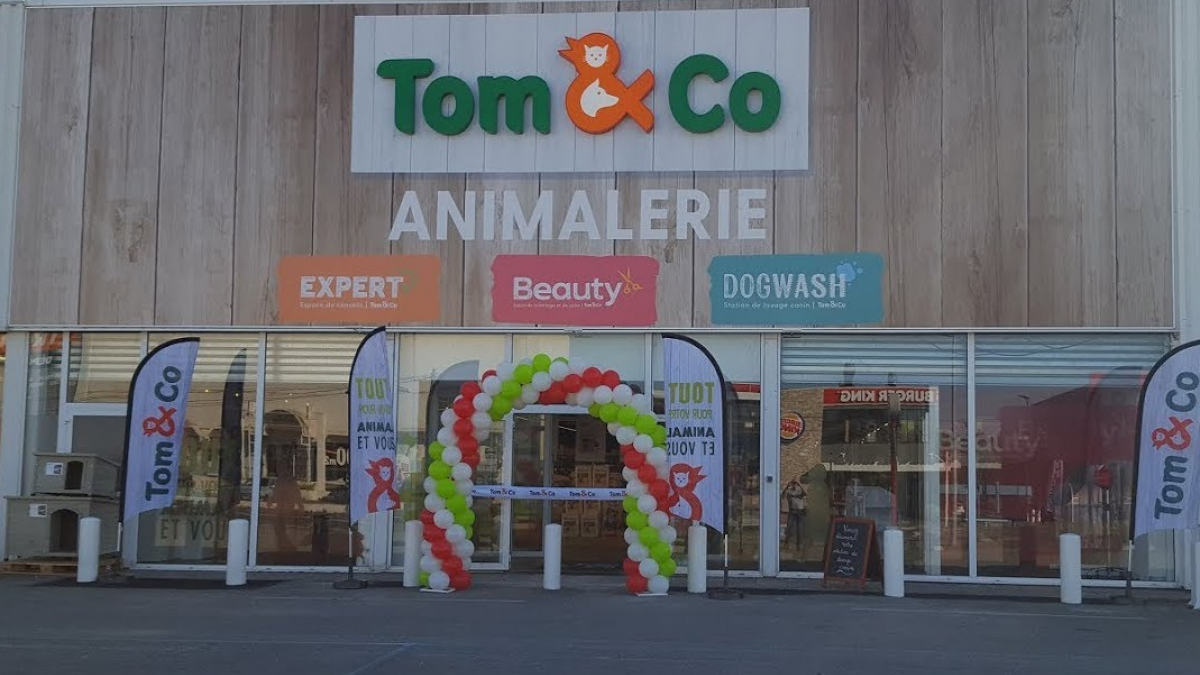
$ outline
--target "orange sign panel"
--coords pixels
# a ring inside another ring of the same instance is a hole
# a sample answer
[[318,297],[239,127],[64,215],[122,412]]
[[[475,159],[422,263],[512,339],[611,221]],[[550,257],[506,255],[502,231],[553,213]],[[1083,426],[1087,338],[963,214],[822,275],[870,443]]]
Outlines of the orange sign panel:
[[307,323],[381,325],[437,321],[440,314],[439,282],[440,259],[431,255],[386,256],[313,256],[284,258],[279,262],[277,284],[278,319],[282,323]]

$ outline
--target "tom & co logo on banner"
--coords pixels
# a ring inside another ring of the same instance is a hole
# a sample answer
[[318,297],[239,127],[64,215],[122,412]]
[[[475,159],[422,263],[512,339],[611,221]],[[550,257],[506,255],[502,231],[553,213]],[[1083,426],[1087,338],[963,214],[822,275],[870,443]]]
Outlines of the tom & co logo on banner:
[[1187,529],[1195,526],[1200,498],[1200,474],[1196,466],[1200,458],[1200,431],[1195,423],[1200,413],[1200,342],[1192,342],[1176,348],[1160,360],[1151,371],[1142,392],[1139,426],[1136,509],[1132,537],[1163,529]]
[[496,257],[492,265],[493,279],[492,296],[493,318],[496,322],[553,325],[608,326],[647,326],[656,323],[658,260],[647,256],[542,256],[502,255]]

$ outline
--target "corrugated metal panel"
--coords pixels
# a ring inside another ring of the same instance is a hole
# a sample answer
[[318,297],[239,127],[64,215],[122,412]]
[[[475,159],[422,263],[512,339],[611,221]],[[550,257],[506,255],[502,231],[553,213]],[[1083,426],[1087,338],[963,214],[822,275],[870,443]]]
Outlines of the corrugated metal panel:
[[781,344],[781,381],[782,385],[886,385],[891,382],[907,385],[966,385],[966,337],[962,335],[872,335],[860,336],[819,334],[785,337]]
[[1104,377],[1124,374],[1135,378],[1147,371],[1170,348],[1169,337],[1159,334],[1104,334],[1091,336],[1077,335],[998,335],[977,337],[975,351],[977,384],[995,386],[1031,385],[1076,387],[1089,385]]

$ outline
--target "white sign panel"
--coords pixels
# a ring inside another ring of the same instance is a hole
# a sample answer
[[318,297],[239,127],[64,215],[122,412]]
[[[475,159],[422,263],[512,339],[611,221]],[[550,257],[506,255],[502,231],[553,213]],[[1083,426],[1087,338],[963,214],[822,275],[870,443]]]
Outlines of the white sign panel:
[[1151,372],[1143,388],[1139,423],[1136,510],[1133,538],[1157,530],[1188,529],[1197,525],[1200,500],[1200,429],[1196,422],[1200,419],[1200,342],[1193,342],[1175,349],[1161,360]]
[[671,515],[711,526],[719,532],[724,532],[724,467],[725,463],[724,420],[724,379],[709,352],[688,338],[663,335],[666,428],[668,432],[669,484],[671,492],[668,502]]
[[529,173],[807,170],[808,166],[809,72],[809,12],[807,8],[566,14],[418,16],[362,16],[355,18],[351,171],[358,173]]

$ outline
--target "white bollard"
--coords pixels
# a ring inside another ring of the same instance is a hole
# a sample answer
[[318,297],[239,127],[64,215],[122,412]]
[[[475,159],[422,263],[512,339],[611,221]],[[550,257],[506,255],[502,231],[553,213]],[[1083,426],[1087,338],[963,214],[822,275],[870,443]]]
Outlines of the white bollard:
[[1200,541],[1197,541],[1193,547],[1192,563],[1193,567],[1193,578],[1191,602],[1191,607],[1195,610],[1200,611]]
[[544,531],[544,577],[543,588],[547,590],[557,590],[561,588],[561,555],[562,525],[550,523],[546,525]]
[[688,593],[705,593],[707,584],[707,528],[702,525],[693,525],[688,528]]
[[904,546],[903,533],[900,529],[892,527],[885,530],[883,539],[884,595],[888,597],[900,598],[904,597]]
[[1082,604],[1082,596],[1081,537],[1076,534],[1065,533],[1060,536],[1060,596],[1062,604]]
[[77,575],[77,583],[92,583],[98,581],[99,567],[101,522],[99,518],[93,517],[86,517],[79,520]]
[[248,561],[249,535],[249,521],[245,519],[236,519],[229,522],[228,533],[226,572],[226,586],[244,586],[247,581],[246,569]]
[[423,537],[423,523],[419,520],[410,520],[405,523],[403,563],[403,587],[408,588],[416,587],[420,585],[419,577],[420,573],[421,545]]

